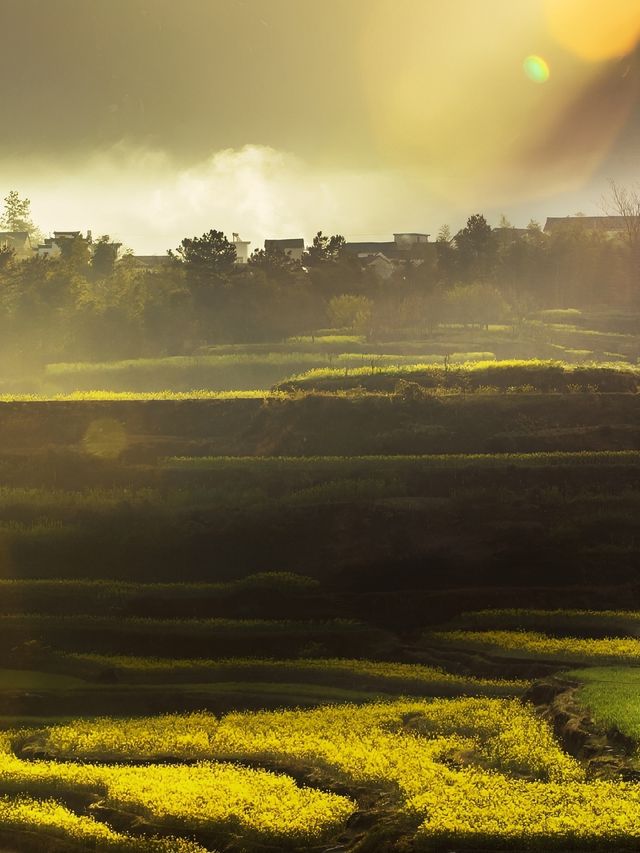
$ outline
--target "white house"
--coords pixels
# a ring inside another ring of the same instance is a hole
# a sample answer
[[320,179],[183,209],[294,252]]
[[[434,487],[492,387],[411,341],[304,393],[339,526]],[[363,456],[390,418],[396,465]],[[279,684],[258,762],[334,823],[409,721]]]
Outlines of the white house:
[[[61,242],[65,240],[72,240],[82,236],[82,231],[54,231],[53,236],[45,239],[35,250],[38,257],[53,259],[59,258],[62,252],[60,246]],[[91,232],[88,230],[86,240],[91,241]]]
[[241,241],[238,233],[233,233],[232,238],[232,244],[236,251],[236,264],[246,264],[248,260],[250,241]]

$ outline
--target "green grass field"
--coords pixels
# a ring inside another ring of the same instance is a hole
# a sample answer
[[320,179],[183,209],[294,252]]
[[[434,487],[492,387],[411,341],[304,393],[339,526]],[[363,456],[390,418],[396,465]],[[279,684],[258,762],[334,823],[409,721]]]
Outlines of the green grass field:
[[580,682],[580,687],[577,695],[579,702],[589,710],[597,724],[605,729],[614,728],[637,743],[640,749],[640,704],[638,700],[640,688],[640,667],[617,666],[605,667],[595,666],[578,670],[566,672],[566,676]]

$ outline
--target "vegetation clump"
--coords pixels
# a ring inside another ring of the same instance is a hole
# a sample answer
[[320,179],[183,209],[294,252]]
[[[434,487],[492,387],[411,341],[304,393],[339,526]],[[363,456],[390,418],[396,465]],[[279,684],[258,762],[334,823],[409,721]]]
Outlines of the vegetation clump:
[[428,389],[442,389],[460,392],[473,392],[488,387],[500,392],[514,392],[525,388],[529,393],[606,392],[637,393],[640,373],[632,366],[615,364],[573,365],[563,361],[527,360],[471,361],[460,364],[440,365],[420,363],[382,367],[376,371],[362,367],[350,370],[328,369],[314,369],[281,383],[276,388],[286,391],[299,390],[333,391],[359,388],[389,392],[394,390],[399,380],[410,381]]

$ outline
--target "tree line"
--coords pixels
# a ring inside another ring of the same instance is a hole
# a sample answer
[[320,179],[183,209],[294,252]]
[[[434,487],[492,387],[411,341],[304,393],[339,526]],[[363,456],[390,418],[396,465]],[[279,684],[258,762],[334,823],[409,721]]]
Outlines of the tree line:
[[[524,230],[514,230],[505,222],[493,230],[481,214],[474,214],[455,236],[444,225],[435,242],[423,247],[422,257],[395,261],[386,278],[349,249],[343,236],[317,233],[300,262],[276,248],[256,250],[245,264],[237,264],[234,246],[221,231],[212,229],[199,237],[186,238],[155,268],[141,268],[130,252],[118,259],[108,235],[91,242],[81,236],[60,241],[61,255],[55,259],[35,257],[20,261],[9,247],[0,249],[0,350],[6,365],[20,364],[23,369],[61,360],[104,360],[194,353],[200,346],[225,343],[276,341],[328,327],[351,329],[375,341],[404,334],[431,334],[444,322],[485,324],[507,320],[516,324],[534,309],[630,304],[638,300],[637,249],[629,242],[576,226],[546,235],[534,221]],[[35,232],[27,201],[12,193],[6,200],[2,227]]]

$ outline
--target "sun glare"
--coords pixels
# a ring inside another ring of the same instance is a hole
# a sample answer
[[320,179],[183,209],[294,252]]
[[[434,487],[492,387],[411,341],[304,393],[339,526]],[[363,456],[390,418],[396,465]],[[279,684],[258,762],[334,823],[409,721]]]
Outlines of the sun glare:
[[636,0],[610,0],[606,4],[600,0],[545,0],[544,9],[549,32],[557,43],[580,58],[592,62],[599,62],[623,56],[633,50],[640,39],[640,3]]

